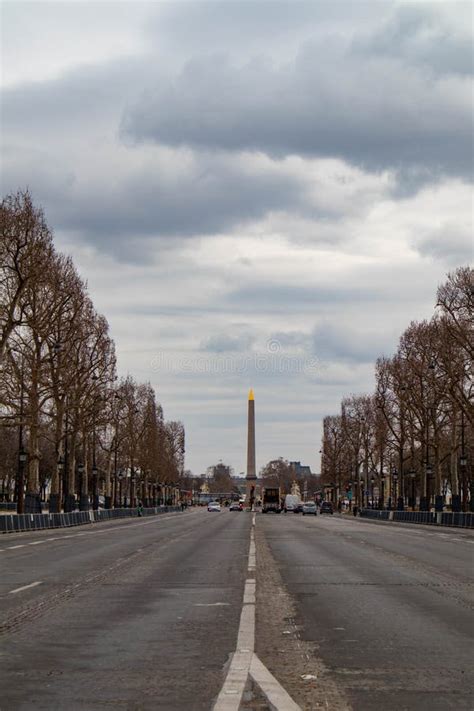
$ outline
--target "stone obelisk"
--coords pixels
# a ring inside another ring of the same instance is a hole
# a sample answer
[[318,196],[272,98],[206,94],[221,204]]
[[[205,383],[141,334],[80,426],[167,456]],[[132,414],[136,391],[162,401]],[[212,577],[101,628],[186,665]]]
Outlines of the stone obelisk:
[[246,504],[251,510],[254,506],[256,497],[256,486],[257,482],[256,469],[255,432],[255,403],[253,389],[250,389],[248,397],[248,429],[247,452],[246,492]]

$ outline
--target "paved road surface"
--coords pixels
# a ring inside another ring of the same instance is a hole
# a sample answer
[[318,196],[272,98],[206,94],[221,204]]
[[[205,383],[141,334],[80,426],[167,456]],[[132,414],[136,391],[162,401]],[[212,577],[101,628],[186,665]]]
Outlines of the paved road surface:
[[[230,655],[235,650],[247,567],[252,516],[246,513],[197,510],[139,520],[135,519],[62,530],[0,536],[0,626],[1,636],[0,699],[1,711],[38,710],[153,709],[173,711],[210,709],[223,684]],[[472,709],[473,603],[472,595],[474,532],[369,522],[336,516],[303,517],[291,514],[256,516],[257,572],[257,654],[305,711],[322,708],[363,711]],[[268,708],[257,693],[240,707],[251,710]],[[317,680],[302,680],[307,673],[317,676]]]
[[296,621],[301,639],[307,641],[327,670],[319,681],[324,685],[325,678],[344,691],[350,707],[358,711],[422,710],[473,709],[474,620],[473,616],[474,540],[472,531],[377,523],[336,516],[303,517],[288,514],[279,516],[259,516],[257,528],[267,543],[284,582],[296,605]]
[[[222,686],[224,665],[234,649],[241,608],[248,553],[251,517],[240,513],[193,511],[137,520],[72,529],[3,536],[0,540],[1,587],[2,657],[0,668],[0,709],[7,711],[11,709],[80,710],[107,709],[208,709]],[[10,592],[39,580],[42,584],[14,593]]]

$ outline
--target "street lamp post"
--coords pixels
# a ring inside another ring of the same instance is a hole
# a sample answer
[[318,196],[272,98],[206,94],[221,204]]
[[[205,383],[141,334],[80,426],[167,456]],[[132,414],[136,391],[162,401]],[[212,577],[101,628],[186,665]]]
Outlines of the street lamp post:
[[[462,453],[459,459],[459,463],[461,472],[461,479],[462,501],[462,510],[465,511],[467,510],[467,492],[466,477],[467,459],[466,454]],[[472,488],[471,486],[471,510],[472,508]]]
[[[65,422],[65,431],[64,460],[63,483],[63,509],[65,513],[68,513],[74,511],[76,506],[76,501],[74,487],[70,491],[70,480],[69,473],[70,475],[69,460],[69,417],[68,402],[66,399]],[[76,481],[72,471],[71,482]],[[72,464],[74,464],[74,456],[72,456]]]
[[373,476],[372,475],[370,482],[371,480],[371,508],[374,509],[374,486],[375,480]]
[[[459,502],[463,506],[458,505],[455,510],[460,511],[461,509],[467,512],[467,486],[466,477],[467,459],[465,449],[465,430],[464,411],[462,408],[461,413],[461,451],[459,459],[459,463],[461,476],[460,489],[462,495]],[[473,495],[474,493],[471,485],[471,496],[470,507],[473,511]]]
[[426,466],[426,507],[428,507],[424,510],[431,511],[431,481],[433,470],[432,464],[427,463]]
[[98,480],[98,469],[94,460],[92,468],[92,490],[93,494],[92,501],[93,510],[98,510],[99,508]]
[[[120,411],[120,407],[122,400],[122,396],[118,392],[114,392],[114,398],[116,407],[115,434],[114,459],[114,497],[113,506],[116,508],[121,506],[121,496],[118,495],[118,490],[119,486],[118,481],[118,459],[119,437]],[[109,507],[106,500],[106,509]]]
[[27,459],[27,453],[22,446],[19,451],[18,458],[18,473],[17,496],[17,513],[20,514],[24,513],[24,472],[25,466]]
[[393,507],[394,491],[396,484],[395,484],[397,473],[397,469],[392,469],[390,475],[388,483],[388,499],[387,506],[388,510],[392,510]]
[[398,474],[397,470],[394,470],[392,474],[392,490],[393,488],[392,494],[393,508],[395,509],[397,505],[398,483]]
[[131,465],[130,482],[130,507],[133,508],[135,507],[135,473],[133,464]]
[[17,513],[21,514],[24,513],[24,469],[27,457],[23,447],[23,429],[24,407],[24,359],[22,356],[21,365],[20,400],[19,424],[18,439],[18,453],[16,494],[17,508]]
[[118,495],[118,473],[117,469],[118,457],[118,444],[117,433],[116,435],[115,447],[114,456],[114,504],[113,502],[114,508],[118,508],[120,504],[120,499]]
[[89,499],[87,491],[84,491],[84,474],[85,468],[83,463],[79,463],[77,469],[79,477],[79,486],[80,496],[79,507],[81,511],[89,511]]
[[381,484],[381,496],[379,506],[379,508],[383,510],[385,507],[385,476],[383,473],[380,478]]
[[58,491],[54,493],[50,493],[49,502],[49,513],[60,513],[60,503],[59,484],[62,480],[63,476],[64,463],[64,459],[59,455],[57,462],[57,478],[58,482],[57,487]]
[[118,495],[119,507],[121,508],[123,507],[122,494],[122,482],[124,475],[125,474],[121,471],[117,474],[119,485],[119,491]]
[[416,474],[415,470],[411,469],[409,473],[410,478],[411,482],[411,497],[409,505],[411,506],[412,510],[415,510],[416,505],[415,488],[415,480]]

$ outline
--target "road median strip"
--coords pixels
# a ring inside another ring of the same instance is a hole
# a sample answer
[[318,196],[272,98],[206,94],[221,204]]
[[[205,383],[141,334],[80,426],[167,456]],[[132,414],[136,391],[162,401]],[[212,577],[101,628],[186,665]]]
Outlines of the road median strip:
[[[248,577],[245,583],[243,600],[237,640],[237,647],[232,656],[229,668],[224,683],[212,711],[239,711],[244,690],[249,677],[256,683],[274,711],[301,711],[300,707],[296,704],[286,691],[255,654],[256,578]],[[252,522],[248,559],[248,572],[252,574],[256,567],[255,528],[255,513]]]

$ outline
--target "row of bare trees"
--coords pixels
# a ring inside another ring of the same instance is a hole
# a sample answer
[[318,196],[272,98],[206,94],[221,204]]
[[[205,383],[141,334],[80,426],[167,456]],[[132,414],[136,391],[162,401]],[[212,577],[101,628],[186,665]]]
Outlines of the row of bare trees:
[[39,511],[41,491],[50,493],[50,511],[72,510],[78,501],[85,510],[91,501],[96,507],[102,494],[108,507],[126,502],[134,505],[137,497],[147,503],[164,497],[164,485],[177,484],[184,471],[184,428],[181,422],[164,422],[162,409],[150,384],[136,383],[132,377],[117,379],[115,349],[106,319],[96,311],[83,281],[70,258],[57,251],[42,210],[35,206],[29,193],[20,191],[4,198],[0,207],[0,467],[1,495],[4,500],[16,499],[20,511]]
[[425,511],[434,503],[439,509],[449,501],[454,510],[474,510],[473,462],[474,458],[474,390],[473,386],[474,348],[474,271],[467,266],[456,270],[438,290],[436,310],[430,321],[412,322],[400,338],[398,349],[392,357],[379,357],[375,367],[376,392],[368,395],[353,395],[342,400],[340,414],[324,417],[322,445],[322,479],[334,499],[348,495],[360,506],[418,506]]
[[296,483],[301,493],[305,492],[312,498],[319,492],[320,482],[318,476],[312,473],[306,473],[302,476],[295,466],[295,463],[280,457],[278,459],[272,460],[263,466],[260,471],[260,476],[262,480],[262,486],[274,486],[280,489],[282,496],[286,494],[290,494]]

